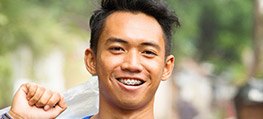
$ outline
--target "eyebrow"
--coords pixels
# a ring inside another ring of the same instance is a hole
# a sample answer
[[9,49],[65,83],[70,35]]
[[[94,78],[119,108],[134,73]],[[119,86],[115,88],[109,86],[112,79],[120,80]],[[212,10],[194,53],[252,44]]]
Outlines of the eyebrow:
[[[128,44],[128,41],[124,40],[120,38],[111,37],[108,39],[107,40],[105,44],[108,45],[112,43],[117,43],[115,42],[123,44]],[[151,42],[144,42],[139,45],[141,46],[148,46],[156,48],[158,50],[160,50],[161,49],[159,45],[157,43]]]
[[108,45],[112,43],[116,43],[115,42],[123,44],[128,44],[128,42],[122,39],[113,37],[109,37],[111,38],[107,39],[106,43],[104,44]]
[[140,45],[144,46],[148,46],[156,48],[158,50],[160,50],[161,49],[159,45],[155,43],[151,42],[144,42]]

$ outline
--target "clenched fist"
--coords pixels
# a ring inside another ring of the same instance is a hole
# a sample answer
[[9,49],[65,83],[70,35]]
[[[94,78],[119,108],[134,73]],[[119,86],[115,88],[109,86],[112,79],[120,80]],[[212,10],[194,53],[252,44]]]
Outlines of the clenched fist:
[[48,119],[55,118],[67,108],[67,106],[62,95],[56,92],[54,92],[38,85],[33,83],[26,83],[21,86],[18,90],[14,96],[11,108],[9,112],[10,115],[16,119]]

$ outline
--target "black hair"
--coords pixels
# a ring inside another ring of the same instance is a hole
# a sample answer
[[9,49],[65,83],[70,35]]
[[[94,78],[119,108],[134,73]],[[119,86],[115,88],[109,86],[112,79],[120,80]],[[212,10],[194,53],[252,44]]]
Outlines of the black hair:
[[91,17],[90,21],[91,37],[90,43],[90,47],[95,53],[95,55],[97,51],[97,47],[99,39],[104,27],[105,21],[107,17],[108,16],[114,12],[118,11],[137,12],[141,12],[150,16],[154,17],[158,22],[162,28],[164,34],[165,40],[165,51],[166,57],[171,51],[171,46],[172,32],[173,26],[177,26],[176,27],[180,26],[180,23],[177,16],[175,16],[173,12],[168,10],[166,6],[162,3],[160,1],[154,0],[102,0],[101,3],[101,8],[95,11]]
[[263,101],[261,96],[263,95],[263,80],[257,79],[251,79],[244,85],[239,89],[236,95],[233,99],[236,112],[237,119],[241,119],[241,109],[247,106],[256,108],[255,107],[259,107],[262,109],[263,107]]

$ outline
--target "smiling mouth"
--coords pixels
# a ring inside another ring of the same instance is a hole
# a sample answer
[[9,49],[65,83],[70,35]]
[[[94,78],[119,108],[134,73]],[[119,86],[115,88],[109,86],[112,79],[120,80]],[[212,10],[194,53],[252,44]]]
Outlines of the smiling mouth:
[[138,86],[142,85],[145,81],[140,80],[136,79],[120,78],[117,78],[118,81],[125,85],[130,86]]

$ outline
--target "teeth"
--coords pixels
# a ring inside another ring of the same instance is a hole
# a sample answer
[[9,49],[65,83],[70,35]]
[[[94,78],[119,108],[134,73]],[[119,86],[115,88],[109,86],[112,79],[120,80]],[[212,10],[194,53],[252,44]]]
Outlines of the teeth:
[[120,79],[119,81],[124,84],[127,85],[133,86],[142,84],[143,82],[139,80],[131,79]]

